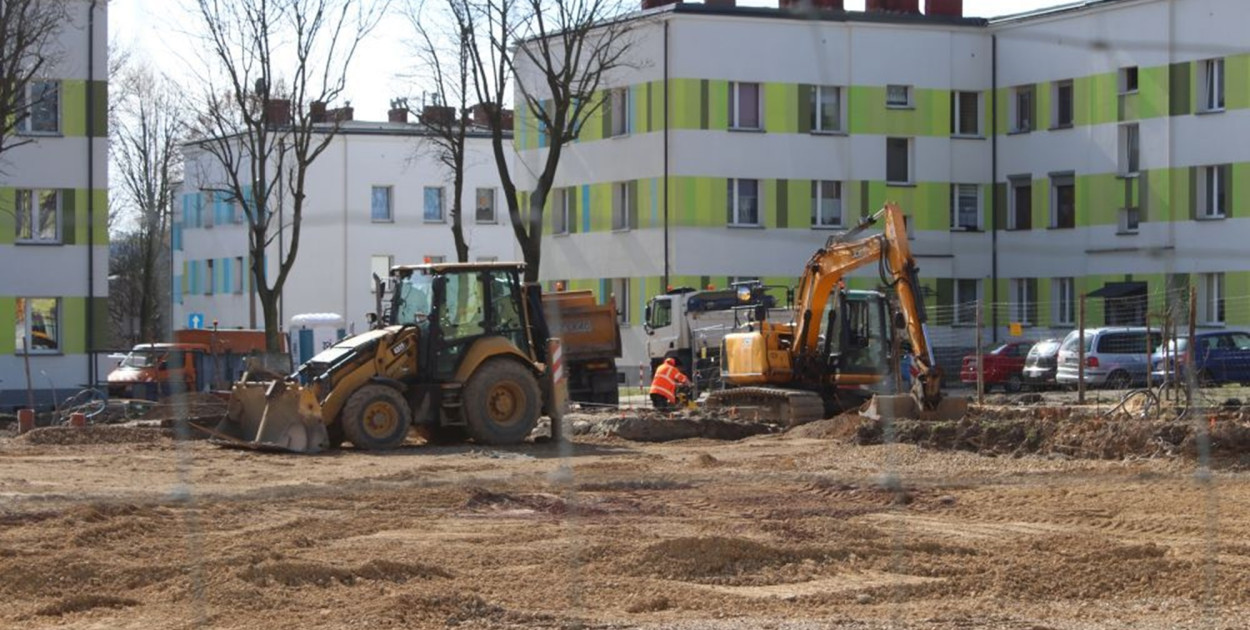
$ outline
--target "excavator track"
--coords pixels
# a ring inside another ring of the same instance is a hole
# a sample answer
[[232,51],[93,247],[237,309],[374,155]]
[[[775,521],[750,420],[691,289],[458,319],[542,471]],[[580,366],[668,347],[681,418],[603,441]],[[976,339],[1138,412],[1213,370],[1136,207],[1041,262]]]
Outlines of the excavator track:
[[738,419],[760,422],[778,424],[788,428],[825,418],[824,402],[818,394],[810,391],[770,387],[741,387],[712,392],[707,399],[707,406],[712,407],[726,408],[734,411]]

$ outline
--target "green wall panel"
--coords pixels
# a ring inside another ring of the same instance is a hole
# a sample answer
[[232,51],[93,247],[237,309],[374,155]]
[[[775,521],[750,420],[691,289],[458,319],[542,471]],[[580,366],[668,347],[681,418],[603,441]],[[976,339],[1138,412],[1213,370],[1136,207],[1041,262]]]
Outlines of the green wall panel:
[[1116,122],[1118,111],[1118,81],[1116,72],[1075,78],[1074,83],[1074,107],[1075,125],[1081,126]]
[[798,133],[798,96],[799,86],[795,84],[765,83],[763,87],[764,98],[765,130],[771,133]]

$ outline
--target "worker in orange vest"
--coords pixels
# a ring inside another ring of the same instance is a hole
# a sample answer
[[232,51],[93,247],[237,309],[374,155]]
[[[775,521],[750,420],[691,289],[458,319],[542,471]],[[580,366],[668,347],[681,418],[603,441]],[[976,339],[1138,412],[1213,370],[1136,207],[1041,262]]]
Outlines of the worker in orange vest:
[[653,406],[657,409],[666,410],[676,404],[676,389],[679,384],[686,384],[688,379],[677,366],[677,361],[670,356],[656,369],[650,389],[650,396]]

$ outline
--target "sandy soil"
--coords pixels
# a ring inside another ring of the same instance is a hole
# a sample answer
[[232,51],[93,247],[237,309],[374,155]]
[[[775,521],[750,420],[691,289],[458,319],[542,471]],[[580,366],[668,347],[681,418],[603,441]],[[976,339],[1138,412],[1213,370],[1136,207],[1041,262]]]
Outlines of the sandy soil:
[[158,430],[109,428],[85,443],[42,443],[27,436],[0,440],[0,627],[137,628],[927,628],[1250,628],[1250,476],[1235,464],[1207,472],[1185,457],[1090,459],[1057,455],[989,456],[897,444],[855,445],[853,428],[809,428],[729,442],[696,439],[665,443],[634,443],[615,438],[577,437],[572,445],[532,444],[509,448],[415,446],[380,455],[350,450],[311,457],[223,450],[204,442],[175,442]]

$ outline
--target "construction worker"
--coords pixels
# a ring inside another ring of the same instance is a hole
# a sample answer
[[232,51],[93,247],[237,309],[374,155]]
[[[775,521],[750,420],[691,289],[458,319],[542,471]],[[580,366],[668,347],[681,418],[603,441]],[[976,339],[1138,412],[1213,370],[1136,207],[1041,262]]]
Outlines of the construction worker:
[[676,404],[676,390],[678,386],[686,384],[688,380],[678,367],[676,359],[669,357],[656,369],[650,389],[650,397],[653,405],[656,409],[665,410],[669,409]]

